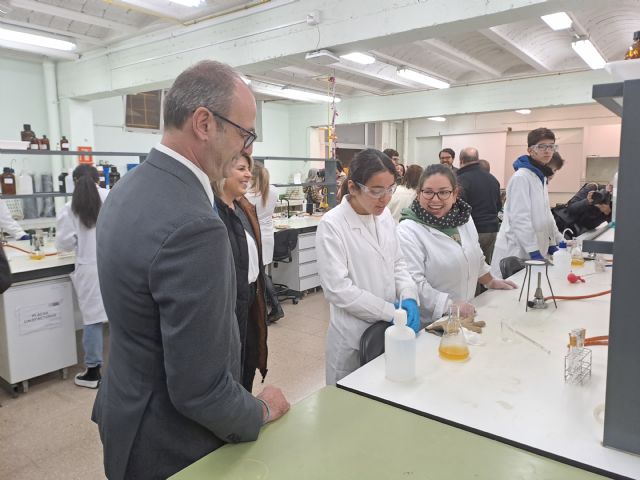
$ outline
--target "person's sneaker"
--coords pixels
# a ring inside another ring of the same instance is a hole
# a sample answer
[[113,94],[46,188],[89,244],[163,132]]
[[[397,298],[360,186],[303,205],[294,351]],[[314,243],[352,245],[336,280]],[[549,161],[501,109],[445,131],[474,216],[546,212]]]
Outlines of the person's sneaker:
[[87,368],[83,373],[76,375],[74,379],[74,383],[78,386],[95,389],[99,387],[101,379],[100,366]]
[[275,322],[284,317],[284,312],[282,308],[278,308],[275,312],[271,312],[269,313],[267,318],[268,324],[274,323]]

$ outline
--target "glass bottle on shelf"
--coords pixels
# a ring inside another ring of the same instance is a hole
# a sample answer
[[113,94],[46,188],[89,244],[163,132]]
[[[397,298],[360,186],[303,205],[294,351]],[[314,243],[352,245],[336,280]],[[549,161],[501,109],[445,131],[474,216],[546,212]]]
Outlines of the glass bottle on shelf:
[[31,125],[29,124],[23,124],[23,131],[21,131],[21,140],[24,141],[29,141],[32,139],[31,138],[35,137],[35,133],[31,130]]
[[2,193],[4,195],[16,195],[16,189],[15,176],[12,172],[11,168],[7,167],[3,167],[3,173],[1,177],[1,181]]
[[70,147],[69,142],[69,140],[63,135],[60,141],[60,150],[63,151],[69,151]]
[[640,31],[636,31],[633,35],[633,39],[634,43],[630,46],[625,56],[625,60],[632,59],[640,59]]
[[33,136],[32,138],[31,136],[30,142],[29,149],[34,150],[39,150],[40,148],[40,143],[37,137]]
[[42,140],[41,138],[40,141],[40,150],[50,150],[50,142],[46,135],[43,134]]

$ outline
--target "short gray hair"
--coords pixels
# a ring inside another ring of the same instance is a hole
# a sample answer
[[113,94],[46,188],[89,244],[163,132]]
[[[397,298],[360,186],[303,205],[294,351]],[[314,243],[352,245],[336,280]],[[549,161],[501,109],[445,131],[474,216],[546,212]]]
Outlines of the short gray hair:
[[164,128],[181,128],[189,117],[199,107],[206,107],[217,113],[226,116],[229,110],[237,83],[241,78],[239,74],[227,64],[210,60],[204,60],[183,71],[176,79],[165,98],[164,107]]
[[480,161],[479,160],[479,154],[477,149],[473,147],[467,147],[462,149],[459,156],[461,164],[466,164]]

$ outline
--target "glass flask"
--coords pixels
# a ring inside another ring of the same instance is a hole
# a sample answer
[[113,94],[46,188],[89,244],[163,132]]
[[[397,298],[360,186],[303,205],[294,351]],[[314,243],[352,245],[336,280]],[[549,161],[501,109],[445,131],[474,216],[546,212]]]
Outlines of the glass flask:
[[441,358],[454,361],[466,361],[469,357],[469,351],[460,322],[459,311],[459,306],[453,304],[449,309],[449,317],[444,327],[444,332],[439,345],[439,354]]

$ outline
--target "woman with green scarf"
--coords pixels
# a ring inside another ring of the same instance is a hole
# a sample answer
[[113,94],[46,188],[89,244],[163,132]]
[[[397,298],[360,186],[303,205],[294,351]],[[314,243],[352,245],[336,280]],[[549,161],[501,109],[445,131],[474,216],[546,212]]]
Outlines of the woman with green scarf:
[[422,322],[428,324],[439,319],[452,304],[459,305],[461,316],[473,316],[475,309],[469,301],[474,298],[477,282],[490,289],[511,289],[517,286],[511,281],[493,278],[479,244],[477,231],[470,216],[471,206],[458,197],[459,191],[455,174],[446,166],[437,164],[428,166],[420,178],[416,198],[409,208],[403,210],[397,232],[408,269],[418,287]]

